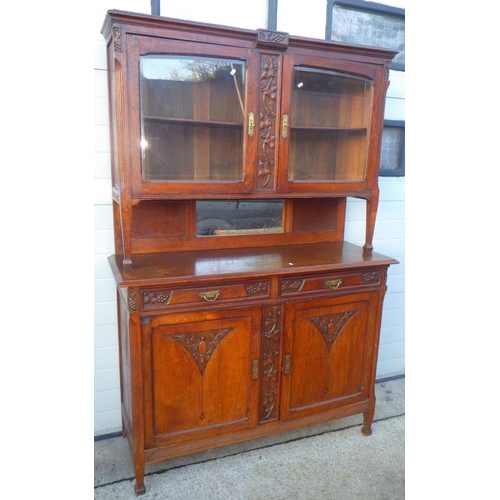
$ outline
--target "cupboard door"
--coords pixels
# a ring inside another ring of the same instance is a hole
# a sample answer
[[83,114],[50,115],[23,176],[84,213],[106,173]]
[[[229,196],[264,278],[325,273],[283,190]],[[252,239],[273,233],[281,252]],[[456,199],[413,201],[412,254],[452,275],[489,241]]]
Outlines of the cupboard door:
[[149,446],[158,446],[211,437],[255,426],[257,422],[258,404],[258,374],[255,370],[255,360],[259,360],[260,326],[261,308],[256,308],[196,312],[185,314],[171,314],[156,317],[143,323],[143,343],[146,413],[147,441]]
[[374,292],[327,299],[290,303],[286,305],[286,321],[290,326],[285,333],[283,395],[282,415],[284,419],[293,419],[332,409],[366,399],[368,393],[376,334],[373,316],[370,312],[378,295]]
[[140,144],[133,144],[136,148],[134,182],[136,194],[146,193],[155,194],[195,193],[206,194],[209,186],[212,193],[234,193],[249,192],[252,187],[253,172],[252,168],[255,161],[254,132],[250,113],[256,113],[253,105],[255,92],[248,84],[254,69],[252,59],[247,49],[174,42],[141,37],[137,49],[138,81],[134,82],[134,91],[139,97],[136,123],[139,129],[134,137],[140,138]]
[[279,182],[280,191],[314,191],[318,189],[325,189],[329,186],[348,191],[358,191],[366,188],[368,157],[374,97],[374,80],[376,73],[370,65],[343,62],[317,57],[287,54],[284,60],[282,115],[280,147],[281,168]]

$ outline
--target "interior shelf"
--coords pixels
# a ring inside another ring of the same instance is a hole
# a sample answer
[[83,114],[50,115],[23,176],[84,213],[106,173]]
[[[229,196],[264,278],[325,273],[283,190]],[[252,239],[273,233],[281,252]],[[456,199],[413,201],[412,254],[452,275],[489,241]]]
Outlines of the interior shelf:
[[203,120],[171,118],[154,116],[143,116],[144,121],[152,123],[163,123],[196,126],[228,127],[239,128],[243,127],[242,123],[228,122],[215,121],[207,120]]

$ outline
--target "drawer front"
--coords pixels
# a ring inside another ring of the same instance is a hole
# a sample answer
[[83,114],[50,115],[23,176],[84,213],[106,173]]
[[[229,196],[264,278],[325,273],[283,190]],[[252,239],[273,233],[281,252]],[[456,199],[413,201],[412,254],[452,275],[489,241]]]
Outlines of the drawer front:
[[169,288],[141,289],[142,310],[158,310],[170,308],[177,305],[196,305],[219,304],[227,301],[260,299],[269,297],[269,292],[270,288],[268,279],[259,281],[250,281],[242,283],[224,284],[201,284],[197,286],[182,288]]
[[382,274],[381,270],[371,270],[369,271],[362,271],[303,276],[287,278],[281,278],[279,287],[280,295],[285,297],[334,292],[340,292],[345,289],[351,290],[371,286],[377,286],[381,284]]

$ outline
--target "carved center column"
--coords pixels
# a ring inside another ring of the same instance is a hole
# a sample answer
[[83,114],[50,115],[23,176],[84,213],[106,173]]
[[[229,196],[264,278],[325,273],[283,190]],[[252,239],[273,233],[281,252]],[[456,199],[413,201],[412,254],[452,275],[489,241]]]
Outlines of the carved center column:
[[276,158],[277,118],[279,114],[278,108],[280,97],[278,89],[279,76],[281,69],[281,55],[278,51],[284,51],[288,46],[288,33],[265,30],[258,30],[258,39],[257,46],[273,49],[273,52],[262,51],[260,55],[259,119],[258,126],[259,133],[258,142],[258,167],[256,185],[256,191],[275,191],[277,182]]

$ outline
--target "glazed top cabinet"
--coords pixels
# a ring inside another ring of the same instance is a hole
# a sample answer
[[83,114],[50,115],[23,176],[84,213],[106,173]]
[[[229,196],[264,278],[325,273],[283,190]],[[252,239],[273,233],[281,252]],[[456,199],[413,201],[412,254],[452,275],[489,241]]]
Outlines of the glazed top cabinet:
[[[343,240],[344,200],[349,195],[367,200],[366,251],[372,251],[372,241],[379,194],[377,180],[385,95],[388,84],[388,65],[395,53],[387,50],[354,46],[290,36],[286,33],[263,30],[251,31],[114,11],[109,11],[102,31],[108,43],[109,91],[111,101],[112,177],[116,228],[116,253],[122,256],[126,266],[132,266],[133,254],[204,248],[229,248],[238,246],[288,244],[292,241],[309,242],[301,224],[294,226],[294,219],[308,219],[311,210],[336,223],[310,229],[325,232],[319,239],[337,241]],[[264,236],[254,229],[251,240],[235,237],[225,241],[196,237],[202,210],[201,200],[280,201],[281,218],[280,235]],[[323,203],[305,205],[300,199],[323,199]],[[154,226],[149,222],[153,214],[158,223]],[[296,240],[290,233],[302,233]]]

